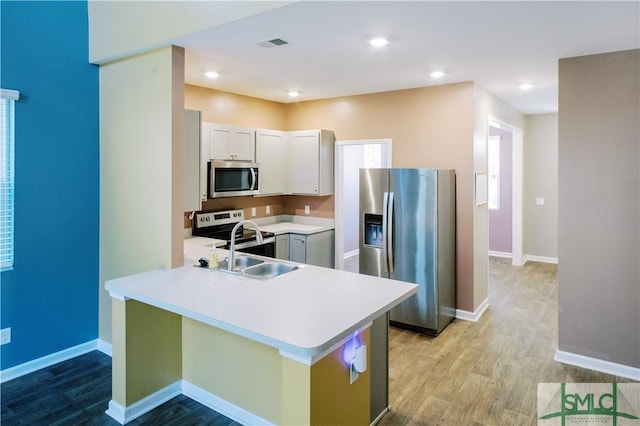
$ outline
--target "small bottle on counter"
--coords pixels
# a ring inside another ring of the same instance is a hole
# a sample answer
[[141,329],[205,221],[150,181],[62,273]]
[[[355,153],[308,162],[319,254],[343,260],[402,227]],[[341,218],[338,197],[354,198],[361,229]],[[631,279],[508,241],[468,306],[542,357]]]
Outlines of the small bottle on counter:
[[212,269],[218,269],[219,263],[218,258],[218,254],[214,243],[212,246],[209,253],[209,268]]

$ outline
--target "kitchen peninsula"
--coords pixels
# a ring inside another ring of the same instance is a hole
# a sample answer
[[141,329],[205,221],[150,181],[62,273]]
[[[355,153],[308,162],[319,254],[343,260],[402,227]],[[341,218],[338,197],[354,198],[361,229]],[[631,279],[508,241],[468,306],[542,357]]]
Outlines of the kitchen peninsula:
[[[416,285],[309,265],[299,265],[298,269],[267,280],[261,280],[210,269],[193,267],[191,261],[184,266],[169,270],[157,270],[108,281],[105,285],[113,300],[113,394],[107,413],[124,424],[178,394],[182,393],[242,423],[249,424],[369,424],[370,372],[365,369],[352,384],[350,366],[356,348],[369,343],[369,327],[372,321],[416,292]],[[365,348],[367,359],[371,350],[368,344]],[[223,258],[227,251],[219,250]]]

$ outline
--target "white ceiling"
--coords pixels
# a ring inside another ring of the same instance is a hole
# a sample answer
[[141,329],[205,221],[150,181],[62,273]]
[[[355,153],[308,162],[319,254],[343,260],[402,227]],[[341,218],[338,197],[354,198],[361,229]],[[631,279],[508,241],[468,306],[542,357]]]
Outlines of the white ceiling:
[[[193,84],[280,102],[301,101],[470,81],[475,82],[525,114],[556,112],[558,105],[558,59],[607,52],[640,48],[640,2],[548,1],[443,2],[429,1],[300,1],[177,39],[172,42],[186,48],[186,82]],[[372,48],[367,41],[374,36],[385,36],[391,41],[385,48]],[[288,41],[289,45],[267,48],[258,44],[276,38]],[[438,81],[430,77],[429,73],[438,68],[448,74]],[[220,78],[210,81],[202,74],[208,70],[219,72]],[[529,81],[535,87],[523,93],[517,86]],[[290,90],[300,91],[300,97],[291,100],[286,94]]]

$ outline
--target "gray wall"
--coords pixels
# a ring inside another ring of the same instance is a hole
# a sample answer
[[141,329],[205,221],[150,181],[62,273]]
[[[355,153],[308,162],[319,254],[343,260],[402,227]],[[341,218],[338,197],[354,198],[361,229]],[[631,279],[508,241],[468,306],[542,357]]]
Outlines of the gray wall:
[[559,243],[559,325],[558,345],[560,350],[629,366],[640,369],[640,77],[640,49],[559,60]]
[[[529,257],[533,256],[545,258],[549,260],[557,260],[558,256],[558,115],[554,114],[526,115],[524,141],[524,192],[523,199],[524,221],[524,254]],[[536,205],[536,198],[544,198],[544,205]]]

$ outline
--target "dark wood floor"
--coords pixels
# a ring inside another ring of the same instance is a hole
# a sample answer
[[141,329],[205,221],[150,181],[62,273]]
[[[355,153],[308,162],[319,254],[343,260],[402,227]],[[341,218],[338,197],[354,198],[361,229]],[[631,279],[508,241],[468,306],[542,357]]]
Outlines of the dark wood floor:
[[[102,425],[115,426],[120,424],[105,413],[111,396],[111,358],[97,350],[81,356],[12,380],[2,384],[0,389],[1,409],[0,425],[4,426],[17,425]],[[181,395],[133,421],[128,425],[190,425],[235,426],[239,424],[185,396]]]

